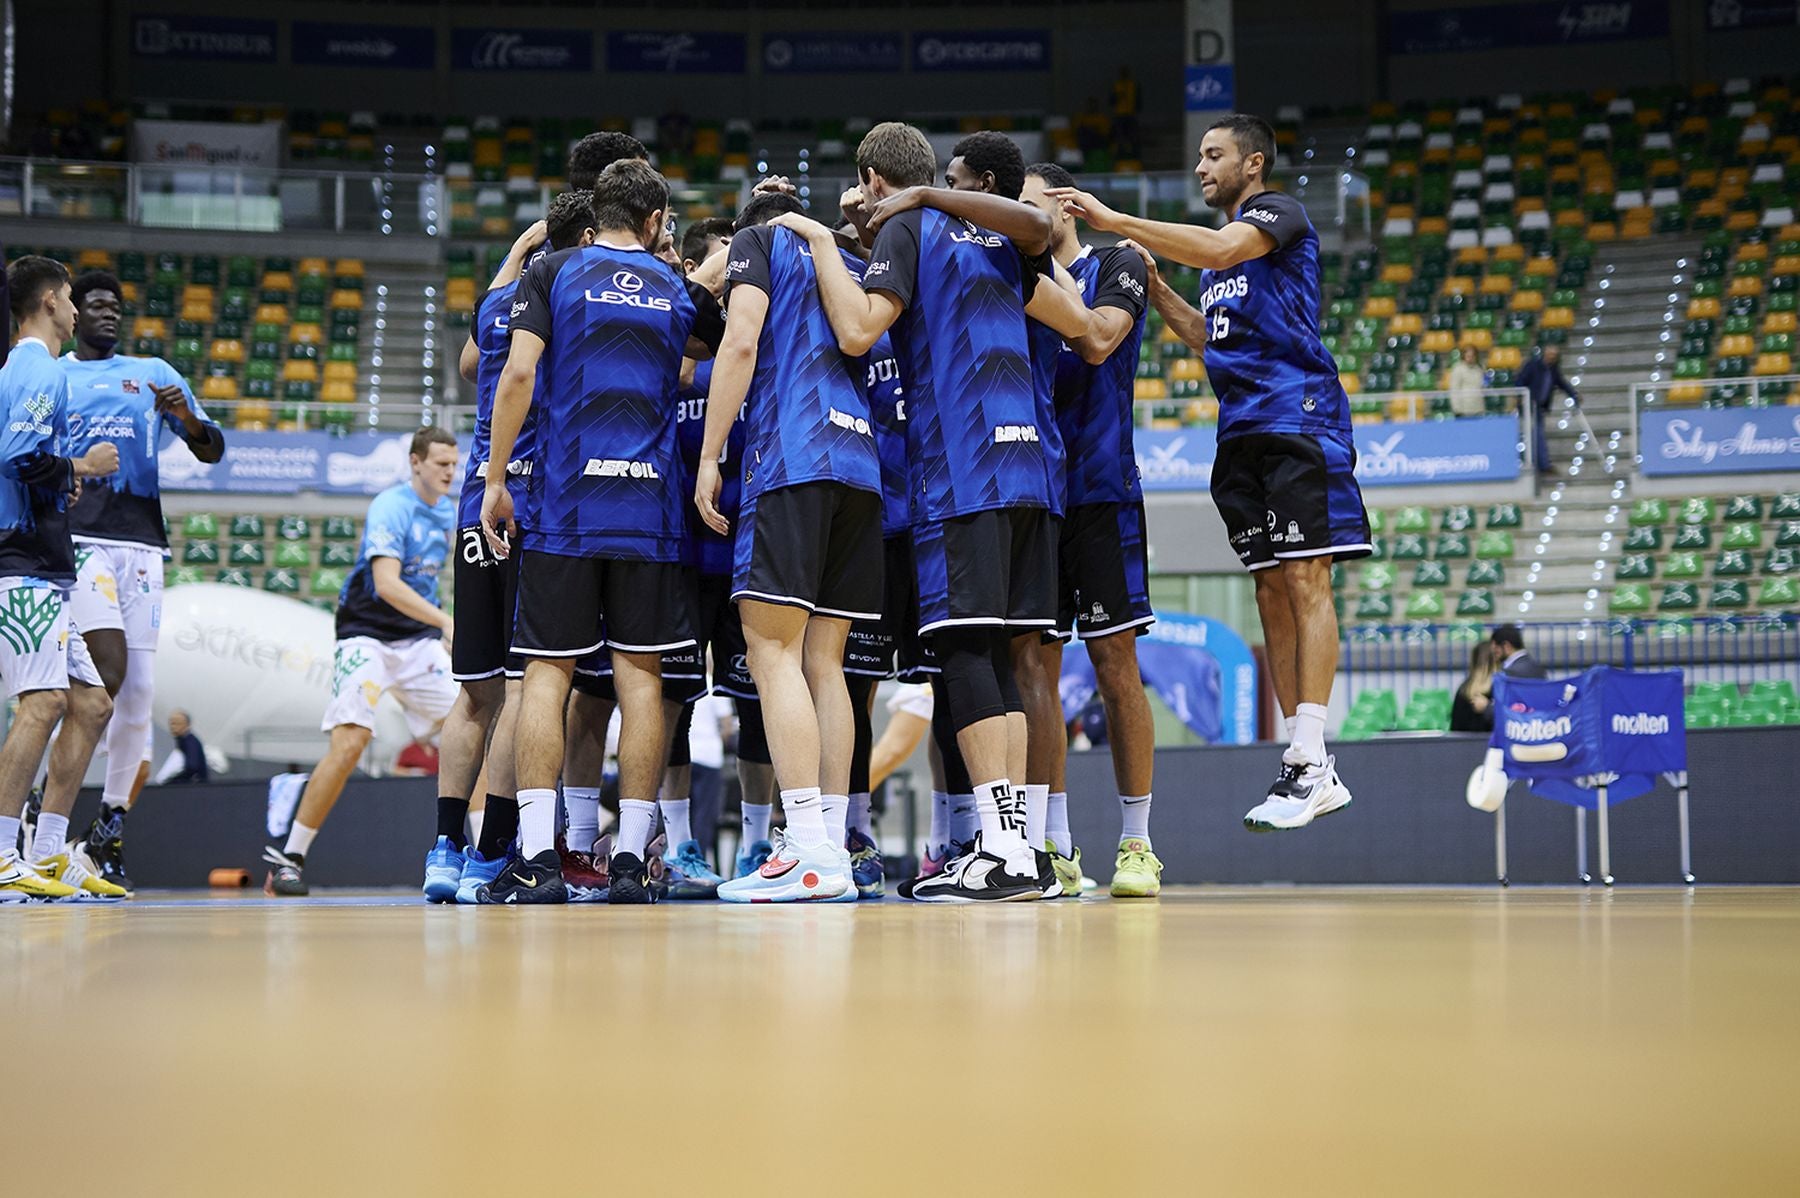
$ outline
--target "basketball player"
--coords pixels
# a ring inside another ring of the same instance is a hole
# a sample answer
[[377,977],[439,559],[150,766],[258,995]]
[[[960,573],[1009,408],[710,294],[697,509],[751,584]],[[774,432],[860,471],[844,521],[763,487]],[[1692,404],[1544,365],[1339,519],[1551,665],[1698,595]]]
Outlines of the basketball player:
[[1214,124],[1202,139],[1197,173],[1207,202],[1232,217],[1221,230],[1147,220],[1115,212],[1085,192],[1065,187],[1045,191],[1092,227],[1133,239],[1147,251],[1203,270],[1198,312],[1153,278],[1151,298],[1184,341],[1205,353],[1208,375],[1220,399],[1219,444],[1211,490],[1239,558],[1253,574],[1272,678],[1291,735],[1278,778],[1244,820],[1251,831],[1295,830],[1352,802],[1324,745],[1324,723],[1339,652],[1338,628],[1330,584],[1331,562],[1365,556],[1372,550],[1367,517],[1356,480],[1348,405],[1334,361],[1319,337],[1318,237],[1298,200],[1267,188],[1275,154],[1273,131],[1259,118],[1238,113]]
[[306,896],[304,869],[312,844],[372,737],[376,705],[383,693],[392,689],[406,710],[415,739],[436,732],[458,695],[448,650],[453,639],[452,618],[438,606],[439,579],[452,537],[457,505],[448,495],[454,483],[458,452],[454,436],[442,427],[427,426],[414,433],[409,448],[410,479],[378,494],[370,505],[356,565],[339,595],[332,694],[320,727],[331,736],[328,750],[311,774],[283,849],[267,847],[265,892],[272,896]]
[[[66,502],[85,480],[115,473],[120,463],[115,444],[98,440],[79,459],[67,456],[70,385],[51,348],[72,335],[76,320],[66,268],[53,260],[28,254],[7,269],[7,293],[21,335],[0,372],[0,530],[0,680],[17,706],[0,752],[0,903],[77,897],[124,898],[127,891],[92,872],[65,851],[67,822],[80,781],[112,707],[78,629],[71,625],[67,590],[77,580]],[[32,844],[20,850],[21,816],[34,775],[59,720],[63,724],[51,757],[44,802]],[[142,740],[133,745],[133,758],[141,756]]]
[[155,655],[159,633],[167,541],[160,499],[158,452],[172,434],[183,439],[200,462],[219,462],[226,446],[222,431],[202,410],[188,385],[166,361],[117,353],[122,290],[117,278],[106,272],[87,272],[75,281],[71,294],[77,310],[76,348],[61,360],[71,385],[71,453],[79,457],[88,446],[105,440],[123,446],[118,474],[86,483],[68,515],[79,570],[69,609],[115,706],[105,734],[107,765],[100,811],[86,833],[70,850],[85,867],[130,890],[123,862],[124,818],[145,780],[151,731]]
[[[1036,852],[1026,839],[1023,795],[1013,783],[1025,773],[1026,724],[1009,653],[1013,632],[1053,626],[1053,530],[1048,517],[1048,478],[1037,420],[1024,311],[1038,280],[1008,237],[929,208],[901,211],[880,224],[862,286],[835,254],[832,231],[807,218],[785,214],[777,223],[805,234],[813,252],[820,294],[843,352],[863,356],[890,327],[908,392],[909,491],[915,496],[914,542],[923,634],[931,634],[957,726],[957,738],[974,780],[981,826],[976,849],[912,889],[913,897],[931,902],[1036,899],[1043,893]],[[866,199],[873,204],[906,188],[928,188],[936,173],[935,156],[921,131],[891,121],[874,127],[857,149],[857,168]],[[971,196],[1011,207],[1007,217],[1033,228],[1036,244],[1022,247],[1035,256],[1048,246],[1049,222],[1033,208],[996,197]],[[982,352],[955,352],[958,346],[978,345]]]
[[[679,563],[684,515],[681,497],[668,483],[679,471],[673,404],[682,356],[709,357],[723,329],[717,303],[650,253],[666,231],[668,183],[644,162],[620,161],[603,171],[595,187],[595,244],[551,254],[528,270],[510,313],[512,343],[496,397],[491,454],[507,458],[534,402],[540,360],[545,392],[534,522],[519,545],[519,597],[513,649],[527,659],[516,748],[521,857],[477,893],[483,903],[567,902],[555,847],[557,781],[564,765],[564,711],[577,659],[607,646],[622,720],[619,839],[609,866],[609,902],[653,902],[645,859],[655,818],[655,796],[667,748],[661,699],[661,654],[693,642]],[[513,511],[505,483],[489,475],[482,510],[483,529],[497,555],[512,553]]]
[[601,173],[614,162],[631,159],[648,162],[649,155],[644,145],[632,135],[615,131],[597,131],[584,136],[571,147],[566,163],[568,188],[575,191],[592,191]]

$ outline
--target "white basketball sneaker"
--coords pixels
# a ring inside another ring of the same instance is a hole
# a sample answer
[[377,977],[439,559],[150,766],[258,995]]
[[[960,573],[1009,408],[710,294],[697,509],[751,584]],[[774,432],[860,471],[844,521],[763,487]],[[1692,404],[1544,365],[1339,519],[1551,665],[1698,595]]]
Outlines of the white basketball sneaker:
[[1303,828],[1315,819],[1342,809],[1352,804],[1352,795],[1336,774],[1334,757],[1328,756],[1323,764],[1283,760],[1279,776],[1270,789],[1264,802],[1251,809],[1244,817],[1245,827],[1255,833]]

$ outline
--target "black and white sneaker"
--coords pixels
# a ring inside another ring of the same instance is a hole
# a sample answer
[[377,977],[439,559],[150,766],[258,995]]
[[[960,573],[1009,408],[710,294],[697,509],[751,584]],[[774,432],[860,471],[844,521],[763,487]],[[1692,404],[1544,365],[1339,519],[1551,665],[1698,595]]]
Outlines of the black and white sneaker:
[[480,886],[476,892],[477,904],[489,905],[566,904],[569,898],[556,851],[552,848],[530,858],[514,856],[492,882]]
[[646,905],[658,901],[658,888],[652,885],[650,869],[646,861],[630,853],[618,852],[611,857],[608,869],[609,881],[608,904]]
[[1244,817],[1245,827],[1254,832],[1292,830],[1304,827],[1315,819],[1332,813],[1350,805],[1353,797],[1335,772],[1335,758],[1328,756],[1323,764],[1283,760],[1277,780],[1271,787],[1264,802],[1251,809]]
[[1035,860],[1028,871],[1012,873],[1006,860],[984,850],[979,834],[967,853],[948,862],[941,873],[917,882],[909,895],[914,901],[960,903],[1038,900],[1044,895]]
[[1055,870],[1053,860],[1049,852],[1038,848],[1034,853],[1037,869],[1037,879],[1042,899],[1055,899],[1064,897],[1065,892]]
[[270,867],[265,878],[264,893],[270,897],[302,897],[309,895],[309,888],[303,876],[304,855],[289,856],[273,846],[267,846],[263,855],[263,861]]
[[82,838],[72,843],[70,852],[73,859],[105,880],[128,891],[134,891],[134,886],[125,871],[122,841],[126,809],[103,806]]

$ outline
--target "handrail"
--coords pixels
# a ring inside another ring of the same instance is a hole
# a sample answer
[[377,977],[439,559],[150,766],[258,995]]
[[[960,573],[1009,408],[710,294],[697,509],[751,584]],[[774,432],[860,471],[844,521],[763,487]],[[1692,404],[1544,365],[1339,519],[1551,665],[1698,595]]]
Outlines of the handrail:
[[320,430],[344,433],[364,431],[395,432],[424,425],[445,427],[460,433],[474,428],[475,405],[451,403],[417,403],[359,400],[350,402],[313,400],[251,399],[205,399],[201,400],[209,416],[234,418],[221,421],[229,427],[238,424],[237,415],[244,409],[273,412],[278,418],[277,431],[307,432]]

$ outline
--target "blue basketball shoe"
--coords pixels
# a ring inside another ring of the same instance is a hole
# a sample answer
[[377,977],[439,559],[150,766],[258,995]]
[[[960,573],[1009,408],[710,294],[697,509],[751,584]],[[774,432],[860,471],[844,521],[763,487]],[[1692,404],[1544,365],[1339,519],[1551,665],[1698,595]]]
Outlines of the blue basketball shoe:
[[464,851],[455,847],[447,836],[439,836],[426,858],[423,894],[430,903],[450,903],[455,901],[465,863]]
[[740,850],[736,860],[734,877],[740,879],[758,871],[768,859],[773,850],[772,842],[765,840],[759,840]]
[[725,880],[708,866],[697,840],[690,839],[677,846],[673,853],[664,858],[665,871],[664,878],[668,898],[672,900],[709,900],[716,897],[718,888]]
[[454,894],[455,902],[460,905],[475,905],[478,901],[476,893],[479,888],[497,879],[506,866],[507,858],[503,856],[491,861],[484,858],[474,846],[469,846],[464,855],[462,871]]

